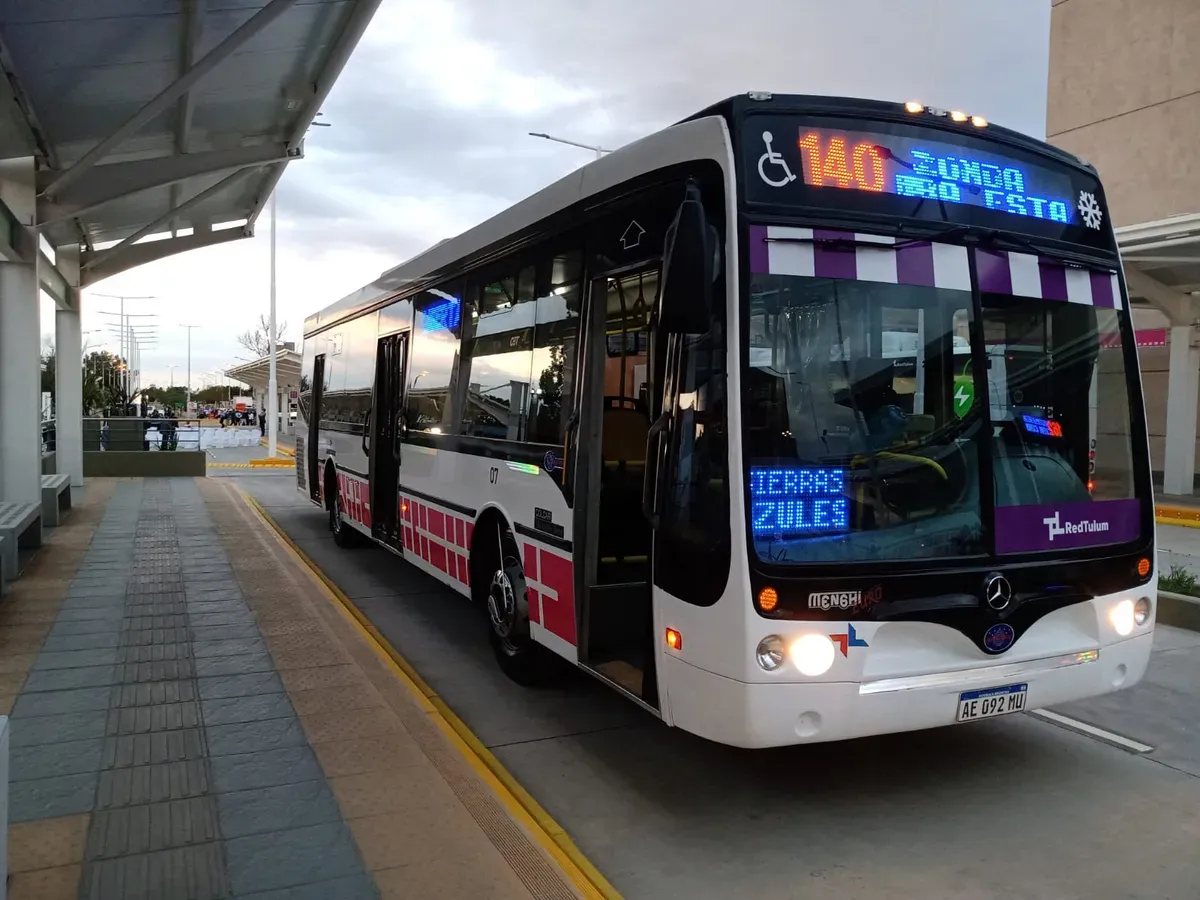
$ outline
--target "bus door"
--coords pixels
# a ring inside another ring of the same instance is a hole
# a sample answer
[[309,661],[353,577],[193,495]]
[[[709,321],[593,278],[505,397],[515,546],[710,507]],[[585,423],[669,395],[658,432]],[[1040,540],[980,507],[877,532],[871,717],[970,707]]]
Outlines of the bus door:
[[364,432],[364,442],[371,442],[364,449],[368,454],[370,469],[372,527],[373,537],[402,553],[402,538],[398,508],[399,484],[404,407],[405,364],[408,334],[402,333],[380,338],[377,347],[376,374],[370,419]]
[[323,392],[325,384],[325,366],[326,358],[324,354],[320,354],[315,357],[312,378],[308,420],[307,443],[307,474],[310,498],[315,501],[320,501],[323,482],[321,475],[321,462],[318,457],[320,424],[323,405]]
[[652,629],[651,582],[652,529],[643,515],[641,503],[648,432],[655,410],[651,349],[653,345],[652,314],[657,303],[659,271],[657,265],[603,275],[592,280],[585,315],[576,443],[575,492],[575,552],[581,628],[580,661],[601,677],[651,706],[657,707],[657,686],[653,670],[646,672],[648,640]]

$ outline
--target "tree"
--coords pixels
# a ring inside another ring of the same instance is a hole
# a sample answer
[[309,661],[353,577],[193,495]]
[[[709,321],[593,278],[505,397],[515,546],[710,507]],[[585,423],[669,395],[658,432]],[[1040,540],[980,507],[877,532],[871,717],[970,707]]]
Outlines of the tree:
[[192,393],[192,398],[194,402],[205,404],[214,403],[231,400],[233,396],[233,388],[228,385],[214,385]]
[[83,405],[85,414],[97,414],[109,416],[124,414],[128,407],[129,398],[126,394],[124,376],[126,365],[123,359],[106,351],[94,351],[85,357],[82,370],[83,388]]
[[142,391],[143,395],[148,402],[160,404],[166,407],[179,409],[183,407],[186,401],[186,389],[182,386],[164,388],[153,384]]
[[[239,345],[254,354],[257,359],[266,356],[270,353],[269,321],[267,316],[260,314],[258,324],[253,328],[238,335],[236,339]],[[287,321],[277,321],[276,336],[277,347],[283,339],[287,330]]]

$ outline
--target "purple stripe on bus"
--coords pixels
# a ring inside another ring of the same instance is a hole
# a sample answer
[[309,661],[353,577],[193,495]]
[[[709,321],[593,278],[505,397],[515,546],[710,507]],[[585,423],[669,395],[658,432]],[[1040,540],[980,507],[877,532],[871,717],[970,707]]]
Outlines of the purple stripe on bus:
[[814,230],[814,273],[816,277],[847,279],[856,279],[857,273],[856,251],[853,245],[836,247],[830,241],[844,240],[853,241],[855,235],[846,232],[826,230]]
[[975,255],[979,287],[980,291],[988,293],[1011,294],[1012,290],[1011,270],[1007,253],[1003,251],[995,251],[984,249],[975,249]]
[[1044,258],[1039,258],[1039,267],[1042,295],[1042,299],[1061,301],[1068,301],[1066,270],[1064,266]]
[[903,245],[896,250],[897,283],[933,287],[935,283],[934,257],[932,245],[928,241]]
[[769,252],[767,240],[768,230],[765,226],[755,225],[749,225],[749,261],[751,274],[769,274]]
[[1092,270],[1089,274],[1091,286],[1092,303],[1095,307],[1114,308],[1113,283],[1111,273]]
[[995,512],[996,552],[1003,554],[1071,549],[1129,542],[1139,537],[1141,525],[1141,505],[1137,499],[1071,502],[1059,504],[1019,506],[997,506]]

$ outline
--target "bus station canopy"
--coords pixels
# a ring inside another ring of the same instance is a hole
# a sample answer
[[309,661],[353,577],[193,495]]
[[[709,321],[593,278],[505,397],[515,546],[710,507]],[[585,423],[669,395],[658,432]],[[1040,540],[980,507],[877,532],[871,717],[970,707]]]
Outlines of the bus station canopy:
[[[184,251],[253,236],[256,221],[288,162],[303,156],[303,140],[330,89],[360,38],[381,0],[0,0],[0,167],[32,157],[36,170],[36,218],[0,206],[0,242],[23,226],[34,226],[54,248],[79,247],[80,287],[138,265]],[[51,258],[41,254],[42,285],[63,307],[71,306],[67,284]]]
[[[265,394],[269,380],[269,355],[223,371],[227,377],[248,385],[258,393]],[[280,347],[277,351],[277,382],[281,387],[285,385],[299,385],[301,370],[301,357],[298,352]]]
[[1127,281],[1132,296],[1143,300],[1162,311],[1174,327],[1194,324],[1198,318],[1193,294],[1200,291],[1200,213],[1173,217],[1162,220],[1117,228],[1116,232],[1124,263]]

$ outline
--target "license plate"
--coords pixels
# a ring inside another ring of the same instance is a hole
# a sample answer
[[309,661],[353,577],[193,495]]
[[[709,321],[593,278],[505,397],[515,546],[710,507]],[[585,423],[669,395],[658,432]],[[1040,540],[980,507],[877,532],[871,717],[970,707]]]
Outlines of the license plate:
[[959,695],[957,722],[971,721],[1019,712],[1025,709],[1027,694],[1027,684],[1014,684],[1005,686],[965,692]]

